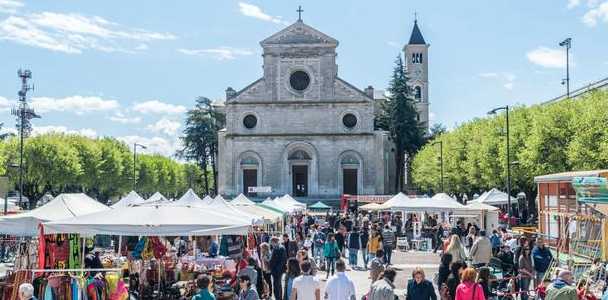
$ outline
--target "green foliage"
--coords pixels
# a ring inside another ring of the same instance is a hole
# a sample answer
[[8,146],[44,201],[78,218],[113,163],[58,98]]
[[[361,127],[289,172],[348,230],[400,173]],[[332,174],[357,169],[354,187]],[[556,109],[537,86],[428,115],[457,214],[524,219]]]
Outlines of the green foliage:
[[[424,141],[424,133],[417,119],[417,114],[408,81],[401,56],[398,56],[396,60],[388,90],[390,94],[389,98],[381,107],[381,111],[376,117],[376,127],[389,131],[396,148],[395,155],[396,166],[407,165],[409,170],[410,165],[409,161],[420,148]],[[405,182],[404,177],[403,168],[397,167],[396,172],[397,183],[396,190],[403,190],[402,184]]]
[[[513,193],[522,191],[531,196],[536,188],[533,182],[534,176],[573,170],[587,170],[608,168],[608,92],[597,91],[578,99],[561,101],[554,104],[512,108],[509,113],[511,161],[518,161],[511,168]],[[497,187],[504,190],[506,185],[506,170],[505,113],[494,117],[472,120],[451,131],[437,136],[436,140],[443,141],[445,188],[446,192],[458,194],[471,194]],[[415,184],[422,190],[438,190],[440,186],[439,179],[439,147],[427,143],[414,158],[412,174]]]
[[[83,136],[53,133],[27,138],[24,147],[24,194],[34,202],[47,192],[56,195],[63,192],[83,192],[100,200],[105,200],[122,196],[133,189],[133,154],[127,145],[113,138],[91,139]],[[158,155],[137,154],[137,191],[144,196],[149,196],[158,191],[170,198],[178,197],[191,187],[200,192],[200,170],[196,165],[179,163],[169,158]],[[12,183],[17,189],[18,177],[18,170],[5,168],[8,163],[19,163],[19,139],[14,137],[0,141],[0,174],[7,172]]]
[[210,99],[203,97],[199,97],[196,101],[195,107],[187,112],[186,124],[183,133],[182,140],[184,148],[177,153],[178,156],[187,160],[195,162],[201,170],[207,170],[211,169],[211,179],[208,175],[208,171],[203,173],[203,185],[205,194],[209,194],[210,191],[217,192],[217,168],[218,146],[218,133],[225,125],[225,114],[215,108]]

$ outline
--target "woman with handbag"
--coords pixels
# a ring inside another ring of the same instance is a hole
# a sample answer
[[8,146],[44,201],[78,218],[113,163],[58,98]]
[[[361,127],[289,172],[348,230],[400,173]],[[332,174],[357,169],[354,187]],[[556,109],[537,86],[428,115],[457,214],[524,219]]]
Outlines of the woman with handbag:
[[477,273],[475,269],[471,268],[466,268],[463,272],[461,276],[461,282],[458,286],[456,290],[455,300],[485,300],[483,288],[480,284],[476,282]]

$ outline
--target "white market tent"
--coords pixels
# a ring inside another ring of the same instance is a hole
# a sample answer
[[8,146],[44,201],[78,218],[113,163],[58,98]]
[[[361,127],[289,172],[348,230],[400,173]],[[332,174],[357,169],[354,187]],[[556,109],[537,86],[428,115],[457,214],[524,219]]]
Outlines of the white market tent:
[[271,224],[280,221],[283,216],[283,213],[278,212],[275,210],[269,209],[259,205],[257,205],[252,201],[242,194],[240,194],[235,198],[228,203],[234,206],[241,211],[254,215],[261,217],[264,221],[265,224]]
[[377,203],[369,203],[361,206],[359,209],[370,211],[382,210],[382,205]]
[[[17,212],[21,210],[21,209],[16,203],[16,202],[4,199],[5,198],[0,198],[0,212],[3,213],[4,213],[5,204],[7,207],[7,212]],[[5,203],[6,201],[6,205]]]
[[[483,203],[489,205],[504,205],[508,204],[508,199],[507,194],[495,188],[494,188],[489,191],[486,192],[481,195],[476,199],[469,202],[478,202]],[[511,197],[511,202],[513,203],[517,203],[517,199],[513,197]]]
[[246,196],[241,193],[231,201],[230,200],[230,204],[235,205],[255,205],[255,203],[247,198]]
[[426,197],[415,197],[411,198],[401,193],[400,193],[395,196],[383,204],[382,205],[382,209],[395,211],[416,212],[432,211],[437,212],[442,212],[458,210],[464,210],[467,208],[452,198],[442,198],[434,199]]
[[476,215],[480,223],[480,226],[486,230],[486,231],[490,231],[497,228],[499,223],[498,217],[499,209],[493,206],[489,205],[483,203],[470,201],[465,207],[469,210],[469,214],[472,212],[476,212]]
[[110,207],[114,208],[127,207],[129,206],[140,205],[144,203],[145,201],[137,192],[133,191],[131,191],[117,202]]
[[247,213],[240,210],[236,207],[228,203],[221,195],[217,195],[216,197],[209,202],[205,202],[205,206],[212,208],[215,211],[225,214],[233,215],[237,217],[242,218],[250,222],[250,224],[263,224],[263,218],[259,216]]
[[285,195],[277,199],[279,200],[282,205],[283,203],[294,207],[300,207],[304,209],[306,208],[306,204],[299,202],[286,193]]
[[69,219],[44,223],[45,234],[62,233],[77,233],[85,235],[95,235],[152,236],[204,235],[219,234],[246,234],[250,226],[248,221],[238,217],[229,215],[205,208],[167,205],[160,205],[156,206],[140,206],[126,207],[109,211],[102,211]]
[[[192,189],[188,189],[188,190],[182,197],[175,201],[170,203],[170,205],[177,206],[185,206],[198,207],[202,207],[205,205],[205,201],[202,200]],[[207,199],[207,197],[204,198]]]
[[34,236],[38,234],[38,225],[44,222],[62,220],[98,212],[110,211],[110,208],[82,193],[69,194],[67,193],[59,195],[46,204],[31,211],[16,215],[7,216],[0,218],[0,233],[5,234],[24,236]]
[[434,200],[451,201],[456,201],[456,199],[452,197],[445,193],[439,193],[430,198]]
[[280,211],[285,214],[286,213],[290,213],[290,211],[285,208],[280,206],[276,204],[274,200],[269,197],[260,204],[263,206],[268,207],[272,209]]
[[166,197],[159,192],[156,192],[150,197],[146,200],[145,199],[144,205],[164,204],[171,202],[166,198]]

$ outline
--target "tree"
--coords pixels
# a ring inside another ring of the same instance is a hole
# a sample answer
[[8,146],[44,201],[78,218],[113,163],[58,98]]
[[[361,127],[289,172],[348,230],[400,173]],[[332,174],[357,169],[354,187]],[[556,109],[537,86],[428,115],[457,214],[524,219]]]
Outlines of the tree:
[[[203,185],[205,193],[209,194],[210,190],[217,194],[217,167],[218,145],[218,133],[225,125],[225,115],[214,107],[210,99],[203,97],[197,98],[195,108],[187,112],[186,126],[183,132],[182,140],[184,147],[177,154],[178,156],[191,161],[195,161],[201,170],[204,170],[203,175]],[[209,178],[208,172],[210,166],[212,178]],[[210,187],[213,183],[213,188]]]
[[[388,90],[390,95],[385,103],[382,107],[383,111],[376,121],[378,127],[389,131],[392,139],[395,143],[396,179],[397,177],[396,189],[402,191],[405,180],[404,167],[406,167],[408,176],[411,174],[411,160],[424,142],[424,135],[423,130],[417,119],[417,113],[411,91],[400,54],[396,60]],[[412,182],[408,179],[408,183]]]
[[437,137],[446,132],[447,132],[447,128],[442,124],[440,123],[436,123],[432,125],[429,130],[430,131],[428,139],[430,141],[434,140]]

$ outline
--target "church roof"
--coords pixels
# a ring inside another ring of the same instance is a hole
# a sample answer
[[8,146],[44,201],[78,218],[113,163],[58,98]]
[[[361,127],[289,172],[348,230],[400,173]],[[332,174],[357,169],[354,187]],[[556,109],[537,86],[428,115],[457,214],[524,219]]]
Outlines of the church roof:
[[426,44],[426,43],[420,30],[417,24],[417,20],[416,22],[415,20],[414,25],[410,38],[410,39],[408,44],[412,45],[417,44]]
[[315,45],[323,44],[335,47],[339,44],[337,40],[321,32],[306,24],[301,20],[298,21],[278,32],[260,42],[261,46],[305,44],[317,44]]

